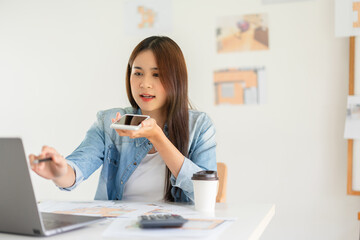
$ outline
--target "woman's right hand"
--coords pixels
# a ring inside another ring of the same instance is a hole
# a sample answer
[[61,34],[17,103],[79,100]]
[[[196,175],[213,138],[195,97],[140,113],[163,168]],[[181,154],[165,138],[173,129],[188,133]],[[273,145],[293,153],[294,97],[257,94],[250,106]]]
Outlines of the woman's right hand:
[[[29,155],[30,167],[31,165],[32,170],[40,176],[45,178],[47,179],[56,180],[56,179],[66,175],[68,170],[68,165],[65,158],[58,153],[55,149],[47,146],[43,146],[41,153],[37,156],[33,154]],[[50,158],[53,160],[45,162],[35,163],[34,164],[34,160],[38,159],[42,159],[44,158]]]

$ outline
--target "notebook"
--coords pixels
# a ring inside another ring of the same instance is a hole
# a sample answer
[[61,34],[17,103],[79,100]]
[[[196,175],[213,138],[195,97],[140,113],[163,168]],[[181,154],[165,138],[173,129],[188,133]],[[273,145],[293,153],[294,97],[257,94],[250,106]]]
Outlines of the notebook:
[[78,228],[103,220],[105,218],[99,217],[84,216],[50,213],[45,213],[39,212],[32,184],[28,165],[22,141],[20,138],[0,138],[0,232],[4,232],[17,234],[41,236],[48,236]]

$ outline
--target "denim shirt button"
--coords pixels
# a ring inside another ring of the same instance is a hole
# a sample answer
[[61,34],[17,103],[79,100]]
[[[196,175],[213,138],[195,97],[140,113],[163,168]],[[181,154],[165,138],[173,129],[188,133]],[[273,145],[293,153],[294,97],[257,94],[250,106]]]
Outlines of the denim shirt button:
[[121,181],[121,184],[123,184],[123,181]]
[[149,140],[148,145],[151,145],[151,142]]
[[137,165],[137,162],[134,162],[133,165]]

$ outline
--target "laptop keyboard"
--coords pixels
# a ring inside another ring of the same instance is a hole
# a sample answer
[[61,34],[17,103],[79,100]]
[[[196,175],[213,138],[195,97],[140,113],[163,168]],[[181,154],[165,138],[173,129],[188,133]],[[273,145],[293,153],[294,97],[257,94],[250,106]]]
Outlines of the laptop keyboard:
[[67,229],[72,228],[77,228],[85,225],[91,223],[101,220],[105,218],[96,217],[80,216],[74,215],[60,214],[43,212],[41,213],[42,217],[42,220],[45,230],[52,230],[67,227]]
[[46,230],[50,230],[60,228],[71,225],[75,224],[74,223],[70,221],[66,221],[65,219],[60,219],[58,218],[62,216],[52,213],[47,213],[43,212],[42,214],[41,212],[42,217],[42,221]]
[[43,219],[43,223],[46,230],[50,230],[59,228],[71,225],[72,225],[75,223],[62,221],[57,220],[47,219]]

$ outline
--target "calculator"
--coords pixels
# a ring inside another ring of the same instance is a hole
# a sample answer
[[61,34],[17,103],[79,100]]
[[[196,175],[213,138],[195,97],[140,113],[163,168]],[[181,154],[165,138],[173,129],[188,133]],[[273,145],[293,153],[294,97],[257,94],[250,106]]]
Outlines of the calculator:
[[183,218],[182,216],[174,214],[157,214],[155,215],[145,215],[139,216],[139,224],[140,228],[178,228],[188,221],[188,220]]

